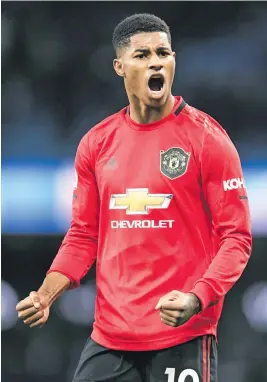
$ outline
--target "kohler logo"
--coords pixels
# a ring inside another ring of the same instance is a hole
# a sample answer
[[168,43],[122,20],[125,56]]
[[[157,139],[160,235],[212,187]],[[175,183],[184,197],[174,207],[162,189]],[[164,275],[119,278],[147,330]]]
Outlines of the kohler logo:
[[224,191],[226,191],[240,188],[245,188],[244,179],[242,178],[232,178],[234,179],[229,179],[225,181],[223,181]]

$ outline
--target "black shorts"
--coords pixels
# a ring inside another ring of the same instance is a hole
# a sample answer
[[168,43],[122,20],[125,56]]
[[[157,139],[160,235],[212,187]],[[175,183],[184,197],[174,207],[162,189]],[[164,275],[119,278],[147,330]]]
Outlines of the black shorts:
[[206,335],[183,344],[162,350],[150,351],[120,351],[108,349],[98,344],[91,339],[88,340],[84,348],[74,377],[73,382],[178,382],[217,382],[217,345],[214,336]]

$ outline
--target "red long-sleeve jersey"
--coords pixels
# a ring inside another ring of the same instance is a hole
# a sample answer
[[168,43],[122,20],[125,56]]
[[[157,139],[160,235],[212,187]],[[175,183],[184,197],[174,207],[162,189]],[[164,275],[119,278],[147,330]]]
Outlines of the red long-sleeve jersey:
[[[208,115],[186,104],[181,97],[177,97],[171,114],[160,121],[143,125],[130,120],[127,108],[111,116],[93,128],[83,137],[78,148],[75,163],[77,182],[74,192],[72,221],[71,226],[49,271],[57,271],[69,277],[75,288],[96,259],[97,292],[95,318],[92,338],[101,345],[114,349],[129,350],[148,350],[165,348],[188,341],[199,335],[215,334],[223,305],[224,296],[239,278],[245,268],[251,252],[251,238],[249,208],[239,157],[229,137],[220,125]],[[163,324],[155,307],[160,297],[173,290],[194,293],[201,301],[202,311],[180,327],[174,328]]]

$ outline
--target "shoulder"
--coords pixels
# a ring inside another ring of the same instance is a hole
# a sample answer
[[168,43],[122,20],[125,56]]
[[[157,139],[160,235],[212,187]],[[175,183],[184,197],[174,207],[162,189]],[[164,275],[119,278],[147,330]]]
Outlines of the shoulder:
[[215,134],[222,135],[228,137],[228,136],[225,130],[220,124],[220,123],[211,116],[203,111],[200,110],[192,106],[187,104],[184,110],[184,113],[185,117],[192,127],[194,129],[198,129],[200,134],[201,132],[204,136],[208,134]]
[[101,137],[109,135],[113,130],[119,128],[120,125],[124,115],[125,109],[123,109],[107,117],[92,127],[90,129],[85,135],[85,137],[90,140],[97,137]]
[[184,115],[190,127],[191,134],[194,141],[198,141],[201,147],[213,146],[213,150],[217,147],[226,148],[233,148],[234,146],[229,136],[226,131],[217,120],[208,114],[194,107],[187,105],[184,110]]
[[125,108],[107,117],[92,127],[90,129],[82,138],[80,142],[79,147],[83,147],[92,157],[94,154],[97,150],[100,145],[116,130],[117,130],[121,127],[125,112]]

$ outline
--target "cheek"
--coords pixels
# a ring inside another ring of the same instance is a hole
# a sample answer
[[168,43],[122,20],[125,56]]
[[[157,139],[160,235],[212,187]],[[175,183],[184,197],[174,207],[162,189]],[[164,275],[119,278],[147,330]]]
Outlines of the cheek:
[[175,75],[176,65],[176,61],[174,61],[173,66],[173,77]]
[[132,67],[127,67],[127,69],[125,71],[127,81],[131,89],[135,89],[138,90],[142,85],[142,77],[140,72],[141,71],[137,69]]
[[171,61],[168,66],[168,73],[170,77],[171,78],[175,77],[174,76],[175,70],[175,65],[176,65],[175,61]]

